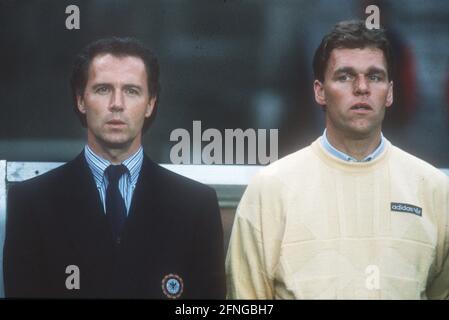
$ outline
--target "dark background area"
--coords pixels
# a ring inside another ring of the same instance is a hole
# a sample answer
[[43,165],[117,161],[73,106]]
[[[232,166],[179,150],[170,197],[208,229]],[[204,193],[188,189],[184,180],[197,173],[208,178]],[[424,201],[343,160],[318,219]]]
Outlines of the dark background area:
[[[344,0],[334,1],[268,0],[228,1],[206,0],[162,0],[132,1],[96,0],[83,1],[47,0],[22,1],[0,0],[0,109],[0,159],[11,161],[66,161],[77,155],[85,143],[85,132],[72,110],[72,104],[68,80],[74,56],[88,43],[101,37],[113,35],[138,37],[156,53],[160,61],[162,90],[157,118],[144,138],[145,151],[157,162],[169,163],[170,148],[176,143],[169,140],[171,130],[182,127],[192,132],[192,120],[202,120],[202,129],[217,128],[223,133],[225,128],[279,129],[279,157],[305,146],[323,132],[323,113],[313,100],[311,59],[322,37],[337,21],[365,17],[364,7],[375,2]],[[396,0],[379,2],[383,24],[388,28],[399,63],[395,84],[395,104],[387,113],[384,134],[394,144],[439,167],[449,168],[449,4],[446,0],[423,1],[419,0]],[[66,30],[66,7],[73,4],[80,8],[80,30]]]

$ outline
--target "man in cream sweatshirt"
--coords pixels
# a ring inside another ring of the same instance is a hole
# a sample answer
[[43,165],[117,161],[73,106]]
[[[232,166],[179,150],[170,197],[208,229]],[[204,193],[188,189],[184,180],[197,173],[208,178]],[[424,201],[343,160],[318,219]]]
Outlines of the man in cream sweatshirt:
[[337,24],[329,34],[324,37],[314,56],[314,90],[316,102],[325,109],[326,127],[322,136],[307,147],[283,158],[263,169],[250,183],[239,205],[234,223],[226,262],[228,281],[228,298],[240,299],[436,299],[449,297],[449,178],[436,168],[392,145],[382,134],[381,129],[385,111],[393,102],[393,87],[389,44],[383,29],[367,30],[363,21],[345,21]]

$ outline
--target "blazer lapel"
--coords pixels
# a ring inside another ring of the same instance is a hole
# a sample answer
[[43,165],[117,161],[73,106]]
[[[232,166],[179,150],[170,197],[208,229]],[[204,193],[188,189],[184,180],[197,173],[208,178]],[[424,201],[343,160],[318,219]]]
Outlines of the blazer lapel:
[[[160,219],[164,217],[159,216],[160,208],[160,201],[158,201],[158,183],[159,181],[157,173],[159,167],[146,156],[144,156],[142,167],[133,196],[128,216],[124,230],[125,230],[125,236],[130,233],[140,230],[144,232],[156,232],[158,228],[154,227],[160,225]],[[145,229],[141,228],[145,225]]]
[[142,167],[136,186],[133,196],[129,212],[128,218],[131,218],[137,215],[143,214],[149,206],[151,206],[153,210],[152,209],[150,213],[157,209],[155,206],[158,203],[155,200],[158,192],[157,187],[158,180],[157,175],[158,166],[154,163],[145,155],[143,160]]
[[80,254],[88,259],[94,258],[106,248],[111,247],[114,241],[112,235],[100,198],[93,176],[84,156],[84,151],[81,154],[67,165],[67,182],[64,186],[65,190],[67,211],[66,219],[67,225],[74,247],[80,249]]
[[[160,168],[147,157],[145,155],[139,178],[133,196],[129,214],[124,228],[123,241],[127,243],[127,248],[135,253],[134,258],[140,257],[142,252],[151,261],[158,261],[164,248],[163,243],[164,239],[167,238],[168,224],[169,226],[168,218],[161,206],[163,202],[159,190],[161,181],[160,174]],[[149,268],[155,268],[156,264],[152,263]],[[135,263],[143,263],[136,260]]]

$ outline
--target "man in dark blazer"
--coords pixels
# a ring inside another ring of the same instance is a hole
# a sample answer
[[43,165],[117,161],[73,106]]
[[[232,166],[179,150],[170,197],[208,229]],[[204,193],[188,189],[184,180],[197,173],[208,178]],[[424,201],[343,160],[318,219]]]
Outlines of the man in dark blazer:
[[12,186],[9,191],[4,258],[5,293],[7,297],[82,298],[220,299],[225,297],[225,286],[223,234],[216,194],[211,188],[171,172],[152,162],[143,152],[141,141],[142,133],[154,118],[159,94],[159,70],[156,58],[137,40],[126,38],[108,38],[91,43],[75,60],[71,81],[75,110],[87,131],[87,143],[84,149],[75,159],[56,169],[37,177]]

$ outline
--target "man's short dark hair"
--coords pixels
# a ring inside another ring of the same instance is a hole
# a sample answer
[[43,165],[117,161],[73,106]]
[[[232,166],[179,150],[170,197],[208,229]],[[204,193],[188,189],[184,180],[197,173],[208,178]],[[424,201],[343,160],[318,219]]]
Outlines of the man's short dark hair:
[[133,38],[127,38],[111,37],[98,40],[90,44],[76,57],[74,62],[70,81],[75,112],[78,116],[83,126],[87,126],[86,115],[80,112],[77,105],[77,96],[83,96],[88,78],[88,71],[91,64],[95,57],[105,54],[110,54],[117,57],[123,57],[130,56],[142,59],[146,69],[147,77],[148,90],[151,98],[156,98],[155,105],[151,116],[145,120],[142,131],[146,131],[156,115],[160,89],[159,78],[159,65],[156,56],[139,41]]
[[343,21],[336,24],[329,34],[324,37],[316,51],[313,60],[313,69],[315,78],[324,83],[324,77],[328,61],[331,53],[333,49],[341,49],[345,48],[350,49],[377,48],[383,51],[387,66],[387,72],[390,79],[393,73],[392,59],[390,45],[383,28],[375,29],[367,29],[363,20],[352,20],[350,21]]

